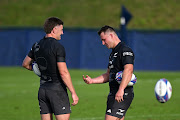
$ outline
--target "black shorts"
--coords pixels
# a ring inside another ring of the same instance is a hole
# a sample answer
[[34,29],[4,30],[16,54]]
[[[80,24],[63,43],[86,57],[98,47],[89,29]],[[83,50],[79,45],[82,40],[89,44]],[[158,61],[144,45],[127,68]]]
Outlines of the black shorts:
[[70,103],[69,102],[69,98],[67,93],[63,91],[54,90],[50,90],[42,88],[40,88],[38,93],[38,97],[40,110],[40,114],[43,114],[54,113],[54,115],[66,114],[71,113]]
[[118,103],[115,99],[115,94],[109,94],[107,102],[107,105],[106,114],[109,115],[119,118],[123,118],[121,117],[125,116],[126,113],[134,97],[134,95],[133,88],[126,88],[124,91],[124,95],[123,97],[124,101]]

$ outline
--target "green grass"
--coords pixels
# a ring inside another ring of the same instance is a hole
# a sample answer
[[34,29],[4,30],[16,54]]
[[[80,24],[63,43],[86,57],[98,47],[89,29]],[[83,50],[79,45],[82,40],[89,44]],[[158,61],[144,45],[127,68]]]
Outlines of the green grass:
[[[139,71],[135,71],[136,76],[138,77],[138,81],[134,88],[135,93],[135,97],[126,115],[126,119],[129,120],[179,120],[180,116],[180,102],[180,98],[179,93],[180,89],[179,84],[180,86],[180,72],[154,72],[149,71],[145,72]],[[0,67],[0,120],[35,120],[40,119],[39,111],[39,107],[37,98],[37,94],[39,86],[39,79],[34,73],[22,68],[18,67]],[[106,71],[104,70],[70,70],[70,72],[73,82],[75,88],[79,97],[79,102],[77,106],[72,106],[72,112],[70,120],[103,120],[104,118],[106,106],[106,99],[109,91],[108,84],[88,85],[83,82],[82,77],[83,73],[85,75],[87,74],[93,77],[100,75]],[[154,87],[156,83],[160,78],[167,78],[171,83],[173,90],[172,96],[170,100],[166,103],[162,104],[157,101],[154,94]]]
[[5,27],[9,26],[31,26],[29,27],[36,26],[42,26],[46,18],[52,16],[56,16],[60,18],[65,22],[64,27],[74,27],[93,28],[97,28],[101,27],[106,24],[114,27],[115,28],[119,28],[119,19],[122,5],[125,5],[127,9],[131,12],[134,17],[128,26],[131,29],[180,29],[180,14],[179,16],[180,6],[179,8],[180,0],[102,0],[104,1],[98,0],[77,0],[79,1],[71,0],[45,0],[41,1],[35,0],[1,0],[0,9],[0,25]]

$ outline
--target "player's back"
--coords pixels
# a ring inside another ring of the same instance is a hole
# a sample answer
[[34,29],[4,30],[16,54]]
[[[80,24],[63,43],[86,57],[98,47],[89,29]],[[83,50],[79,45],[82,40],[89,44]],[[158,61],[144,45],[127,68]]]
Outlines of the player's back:
[[64,48],[56,39],[52,38],[44,38],[38,42],[37,45],[35,45],[34,53],[35,59],[39,67],[41,74],[41,87],[46,87],[54,89],[59,87],[59,85],[63,86],[63,89],[65,86],[59,73],[57,65],[57,51],[62,51],[63,54],[65,54]]

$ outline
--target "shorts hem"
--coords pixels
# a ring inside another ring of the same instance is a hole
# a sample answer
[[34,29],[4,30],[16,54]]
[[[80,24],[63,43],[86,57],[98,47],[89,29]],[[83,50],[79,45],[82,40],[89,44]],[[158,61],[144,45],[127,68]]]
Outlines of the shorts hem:
[[61,115],[66,114],[70,114],[72,112],[66,112],[68,113],[63,113],[53,114],[56,115]]
[[107,114],[105,115],[109,115],[115,117],[120,118],[120,119],[124,117],[125,116],[118,116],[110,114],[105,113]]
[[54,114],[50,112],[48,113],[39,113],[42,114]]

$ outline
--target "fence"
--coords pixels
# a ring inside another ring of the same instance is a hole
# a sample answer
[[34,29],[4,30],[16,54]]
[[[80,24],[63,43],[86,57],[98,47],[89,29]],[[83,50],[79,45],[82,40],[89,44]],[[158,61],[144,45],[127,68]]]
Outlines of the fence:
[[[128,33],[128,39],[126,42],[133,50],[135,54],[135,64],[134,66],[135,70],[180,70],[180,53],[179,55],[180,49],[180,31],[147,31],[130,30]],[[98,29],[68,29],[64,28],[64,33],[61,41],[59,42],[65,46],[66,52],[67,57],[66,58],[68,68],[87,69],[106,69],[108,64],[108,57],[111,51],[101,44],[101,41],[97,33]],[[4,29],[0,29],[0,66],[20,66],[25,56],[29,51],[34,42],[40,40],[45,34],[41,28],[8,28]]]

